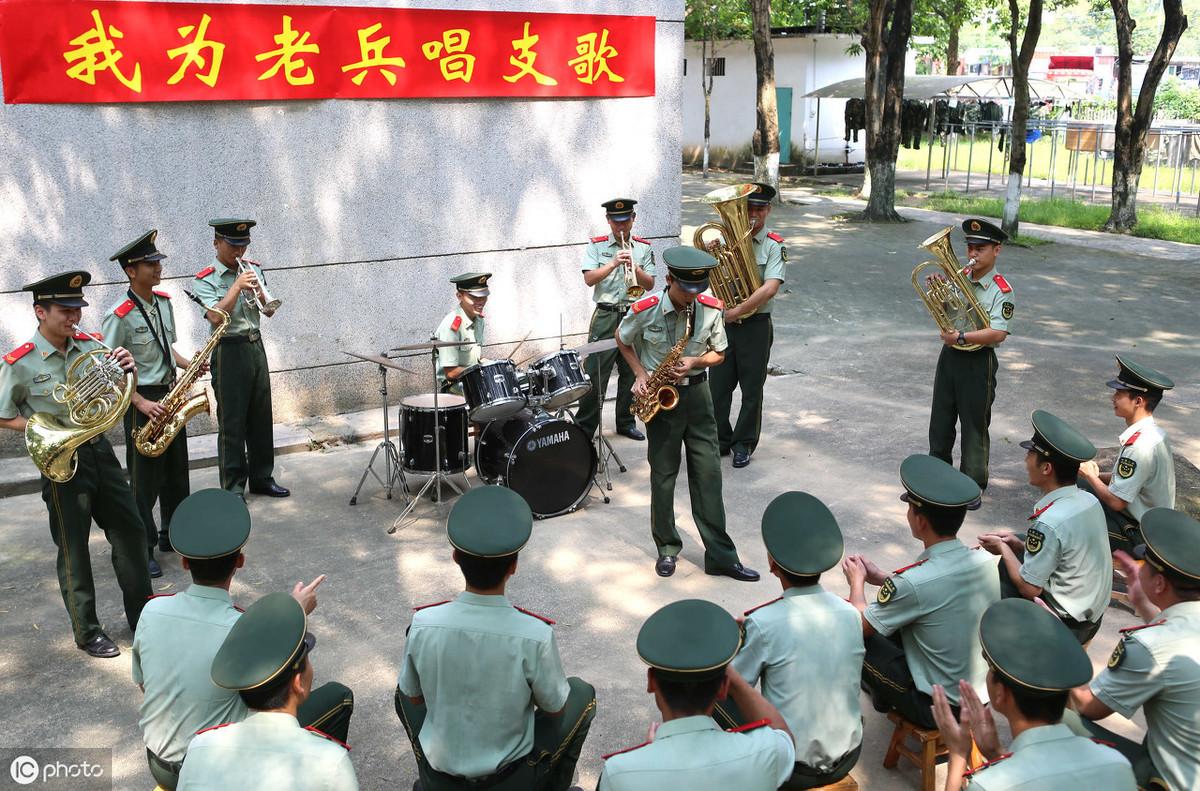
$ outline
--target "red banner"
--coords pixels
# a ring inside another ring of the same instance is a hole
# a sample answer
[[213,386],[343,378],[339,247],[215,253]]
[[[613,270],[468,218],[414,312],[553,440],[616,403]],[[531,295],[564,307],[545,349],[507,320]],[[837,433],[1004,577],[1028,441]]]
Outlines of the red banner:
[[68,103],[318,99],[322,98],[591,97],[646,96],[655,94],[654,17],[352,7],[56,0],[0,0],[0,61],[5,103]]

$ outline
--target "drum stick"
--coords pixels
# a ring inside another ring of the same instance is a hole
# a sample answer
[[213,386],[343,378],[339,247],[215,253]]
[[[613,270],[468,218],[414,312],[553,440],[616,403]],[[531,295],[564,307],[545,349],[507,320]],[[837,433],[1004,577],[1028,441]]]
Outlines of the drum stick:
[[525,334],[525,335],[517,344],[512,350],[507,357],[511,360],[514,356],[515,358],[516,353],[529,337],[532,333],[532,329]]

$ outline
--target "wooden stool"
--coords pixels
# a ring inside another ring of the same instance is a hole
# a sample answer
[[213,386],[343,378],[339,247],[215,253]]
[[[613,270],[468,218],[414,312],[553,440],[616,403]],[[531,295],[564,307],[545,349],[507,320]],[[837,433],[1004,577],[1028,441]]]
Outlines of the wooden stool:
[[812,791],[858,791],[859,786],[852,776],[848,775],[834,784],[818,787]]
[[[921,791],[935,791],[937,758],[948,755],[948,749],[942,741],[938,730],[921,728],[906,720],[896,712],[890,712],[887,716],[896,726],[891,738],[883,763],[884,768],[895,769],[900,757],[905,757],[921,771]],[[973,742],[967,768],[974,768],[984,763],[984,759]],[[915,739],[920,746],[915,750],[910,748],[905,741],[909,737]]]

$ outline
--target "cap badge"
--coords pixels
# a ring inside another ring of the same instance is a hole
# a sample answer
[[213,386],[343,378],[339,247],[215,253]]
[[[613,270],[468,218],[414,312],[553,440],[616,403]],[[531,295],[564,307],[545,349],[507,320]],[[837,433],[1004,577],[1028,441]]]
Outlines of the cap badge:
[[70,288],[78,288],[82,286],[83,278],[81,275],[77,275],[70,279],[69,284],[68,284]]
[[236,226],[236,230],[239,231],[243,231],[247,230],[247,224],[245,223],[241,223]]
[[702,277],[706,273],[706,269],[694,269],[689,273],[694,277]]
[[981,224],[977,221],[972,221],[970,225],[971,230],[976,232],[981,230]]
[[624,202],[620,201],[616,201],[614,205],[614,208],[619,209],[623,209],[625,206]]

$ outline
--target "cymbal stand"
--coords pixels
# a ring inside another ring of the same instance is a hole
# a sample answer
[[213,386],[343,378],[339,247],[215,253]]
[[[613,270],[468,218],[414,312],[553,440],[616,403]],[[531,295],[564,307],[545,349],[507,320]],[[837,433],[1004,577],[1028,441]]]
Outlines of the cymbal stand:
[[[386,491],[386,497],[390,500],[397,482],[401,483],[406,499],[408,495],[407,483],[401,463],[397,445],[391,441],[390,434],[389,411],[387,381],[387,369],[381,363],[378,367],[380,374],[380,387],[379,392],[381,397],[384,429],[382,440],[376,447],[349,502],[349,506],[354,506],[368,474],[372,475]],[[384,462],[382,479],[373,466],[382,451]],[[380,355],[386,357],[386,351]]]
[[612,491],[611,477],[609,469],[610,460],[615,461],[621,473],[626,473],[627,469],[623,462],[603,433],[603,406],[604,400],[599,391],[600,387],[595,387],[593,395],[598,402],[597,407],[598,422],[594,440],[597,459],[597,468],[593,480],[593,485],[600,490],[603,502],[607,504],[611,501],[607,493]]
[[[461,495],[465,492],[452,479],[450,474],[443,471],[441,466],[445,429],[439,407],[438,400],[441,389],[437,379],[438,361],[438,349],[434,348],[430,350],[433,381],[434,409],[434,430],[435,470],[388,530],[388,534],[394,534],[415,508],[427,491],[434,487],[433,501],[438,503],[442,501],[442,486],[443,482]],[[469,481],[466,486],[470,488]]]

